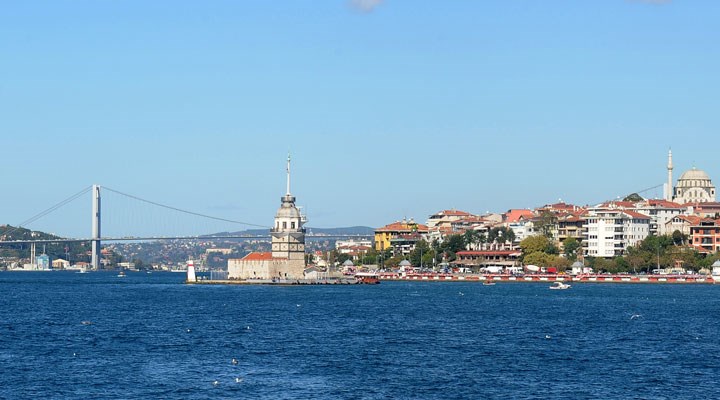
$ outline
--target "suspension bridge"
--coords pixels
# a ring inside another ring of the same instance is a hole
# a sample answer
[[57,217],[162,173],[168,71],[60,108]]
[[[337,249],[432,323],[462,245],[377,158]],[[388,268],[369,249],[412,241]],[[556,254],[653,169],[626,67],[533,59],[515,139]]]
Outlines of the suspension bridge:
[[[101,242],[141,241],[186,240],[253,239],[269,239],[271,226],[229,219],[192,211],[149,200],[101,185],[91,185],[47,209],[37,214],[4,232],[0,238],[0,246],[5,245],[30,244],[33,248],[38,244],[75,243],[80,242],[91,243],[91,265],[94,270],[100,267]],[[22,228],[26,229],[37,221],[83,198],[89,194],[92,200],[91,215],[92,222],[90,236],[84,237],[54,237],[47,239],[31,238],[13,239],[14,234]],[[306,238],[311,239],[315,238],[330,239],[368,237],[361,235],[317,235],[307,234]],[[118,229],[120,224],[129,230],[155,228],[154,232],[147,231],[142,234],[129,234]],[[160,232],[178,232],[183,225],[186,231],[189,224],[194,232],[203,231],[203,234],[169,234]],[[108,222],[116,228],[112,229],[113,234],[103,236],[102,231]],[[245,227],[245,231],[231,233],[227,226],[238,227]],[[192,218],[190,222],[181,220],[177,215],[181,215]],[[124,213],[118,211],[127,208],[127,204],[132,204],[131,210]],[[109,196],[113,205],[109,208],[106,200]],[[119,207],[120,199],[125,201],[125,207]],[[253,233],[245,233],[249,228],[253,229]]]

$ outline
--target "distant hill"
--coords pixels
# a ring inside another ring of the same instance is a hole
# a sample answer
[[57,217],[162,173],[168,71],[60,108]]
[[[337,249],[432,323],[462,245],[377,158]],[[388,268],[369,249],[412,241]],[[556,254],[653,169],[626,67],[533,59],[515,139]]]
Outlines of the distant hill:
[[369,227],[365,226],[354,226],[352,227],[326,228],[314,228],[310,227],[306,228],[308,234],[319,235],[355,235],[370,236],[374,235],[374,228]]
[[[374,236],[374,228],[363,226],[355,226],[351,227],[327,228],[320,228],[306,227],[307,233],[313,235],[326,236],[343,235]],[[233,232],[222,232],[205,236],[237,235],[250,235],[265,236],[269,235],[269,229],[252,229],[248,230]]]

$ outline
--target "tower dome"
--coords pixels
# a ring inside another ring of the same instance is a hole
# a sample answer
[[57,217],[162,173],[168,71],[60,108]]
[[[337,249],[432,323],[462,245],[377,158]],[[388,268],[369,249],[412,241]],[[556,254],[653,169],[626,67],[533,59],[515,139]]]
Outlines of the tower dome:
[[299,209],[295,205],[295,197],[290,195],[286,195],[281,198],[281,205],[276,214],[276,219],[284,219],[288,218],[290,219],[301,218],[301,213]]

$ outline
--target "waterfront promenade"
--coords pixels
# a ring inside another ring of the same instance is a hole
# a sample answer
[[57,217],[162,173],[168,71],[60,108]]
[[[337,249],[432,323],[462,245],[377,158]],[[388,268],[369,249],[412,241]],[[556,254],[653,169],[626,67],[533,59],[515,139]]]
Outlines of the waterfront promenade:
[[577,275],[555,274],[525,274],[521,275],[499,274],[446,274],[424,273],[410,273],[406,274],[396,273],[380,273],[379,278],[383,281],[416,281],[439,282],[477,282],[538,283],[567,282],[586,283],[624,283],[647,284],[713,284],[720,280],[720,276],[705,275],[699,274],[667,275],[623,274],[583,274]]

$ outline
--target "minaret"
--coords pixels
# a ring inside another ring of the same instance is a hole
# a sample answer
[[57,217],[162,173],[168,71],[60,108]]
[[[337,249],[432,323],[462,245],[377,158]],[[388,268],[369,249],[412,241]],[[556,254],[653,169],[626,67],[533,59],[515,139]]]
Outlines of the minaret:
[[672,159],[672,152],[670,148],[668,156],[668,163],[667,167],[668,173],[668,179],[666,189],[666,198],[665,200],[669,201],[673,201],[674,193],[674,191],[672,181],[672,172],[673,168]]

